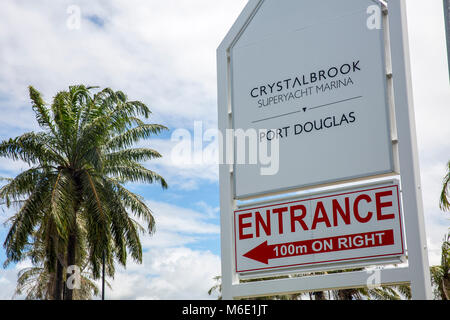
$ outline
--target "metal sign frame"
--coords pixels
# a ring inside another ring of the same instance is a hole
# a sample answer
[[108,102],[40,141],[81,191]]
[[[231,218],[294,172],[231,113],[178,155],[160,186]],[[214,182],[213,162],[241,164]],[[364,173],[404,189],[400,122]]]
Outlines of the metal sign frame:
[[[397,165],[400,173],[402,188],[402,196],[408,260],[408,266],[384,269],[380,270],[380,284],[384,285],[407,284],[411,285],[413,299],[431,299],[431,287],[423,210],[416,135],[410,68],[409,45],[407,29],[406,0],[390,0],[388,9],[383,11],[383,26],[385,31],[386,65],[386,76],[389,81],[388,97],[391,104],[391,117],[394,123],[391,133],[394,151],[398,153]],[[233,232],[233,213],[237,207],[237,201],[233,196],[234,177],[232,164],[221,164],[219,168],[220,188],[222,275],[222,299],[230,299],[335,289],[367,286],[368,273],[366,271],[337,273],[315,276],[298,277],[276,280],[241,283],[242,277],[235,272]],[[218,92],[218,116],[219,130],[223,132],[233,128],[233,116],[230,96],[230,57],[229,50],[265,0],[250,0],[217,50]]]

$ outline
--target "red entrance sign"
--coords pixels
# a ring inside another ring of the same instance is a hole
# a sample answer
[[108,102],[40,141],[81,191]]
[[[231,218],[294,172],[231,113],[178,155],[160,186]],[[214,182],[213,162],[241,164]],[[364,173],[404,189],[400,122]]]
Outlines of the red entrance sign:
[[275,203],[259,207],[249,208],[235,211],[235,245],[236,271],[241,272],[277,268],[358,260],[403,255],[404,251],[398,185],[392,185],[327,195],[281,203]]

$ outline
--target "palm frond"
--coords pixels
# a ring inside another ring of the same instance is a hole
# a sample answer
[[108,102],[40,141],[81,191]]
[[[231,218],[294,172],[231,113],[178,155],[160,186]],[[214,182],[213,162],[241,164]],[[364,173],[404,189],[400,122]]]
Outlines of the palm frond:
[[50,110],[46,106],[39,91],[38,91],[31,86],[29,86],[29,95],[32,102],[32,107],[35,113],[36,119],[39,125],[44,128],[51,130],[52,133],[56,135],[56,129],[52,121],[52,116]]
[[9,182],[0,189],[0,199],[4,200],[7,207],[10,207],[12,201],[18,201],[31,194],[40,179],[42,179],[44,174],[52,170],[49,167],[45,168],[40,166],[31,168],[21,173],[14,178],[10,179],[4,179]]
[[127,165],[112,165],[104,168],[104,173],[112,177],[120,179],[120,181],[124,183],[128,182],[147,183],[151,184],[158,181],[165,190],[168,186],[164,178],[155,172],[146,168],[143,166],[132,161],[128,161]]
[[42,217],[45,211],[47,210],[50,196],[50,181],[46,179],[41,179],[31,194],[18,212],[12,218],[12,224],[4,242],[4,246],[6,250],[7,261],[11,261],[16,262],[21,260],[25,246],[28,244],[29,236],[30,236]]
[[140,140],[148,138],[155,134],[158,134],[165,130],[168,130],[168,128],[162,125],[156,124],[142,124],[144,125],[139,125],[109,139],[105,144],[105,149],[109,151],[114,151],[119,150],[130,147],[139,142]]
[[68,163],[62,155],[57,152],[52,144],[54,144],[54,140],[45,133],[39,133],[29,132],[13,139],[6,140],[0,143],[0,157],[7,157],[13,160],[21,160],[30,165],[39,165],[43,166],[54,165],[56,166]]
[[108,166],[126,163],[126,165],[130,161],[140,162],[158,158],[160,158],[163,156],[155,150],[147,148],[135,148],[133,149],[126,149],[112,153],[108,153],[104,155],[104,166]]

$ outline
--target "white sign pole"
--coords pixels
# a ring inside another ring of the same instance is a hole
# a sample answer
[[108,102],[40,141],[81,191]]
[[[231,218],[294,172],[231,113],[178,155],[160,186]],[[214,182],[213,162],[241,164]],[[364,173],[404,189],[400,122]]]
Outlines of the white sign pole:
[[[233,299],[236,295],[232,293],[232,285],[239,285],[239,280],[235,271],[234,258],[233,260],[234,244],[232,234],[233,227],[232,214],[236,207],[236,202],[233,197],[234,191],[233,164],[226,160],[235,158],[232,154],[234,147],[228,148],[224,146],[226,131],[232,129],[232,117],[230,93],[230,78],[229,65],[230,61],[229,46],[239,34],[241,31],[241,25],[235,24],[228,33],[222,44],[217,50],[217,70],[218,92],[218,127],[224,138],[221,145],[219,158],[221,162],[219,166],[220,190],[221,239],[222,295],[222,299],[227,300]],[[243,20],[247,19],[256,9],[260,0],[250,0],[242,12],[238,19]]]
[[[237,278],[234,272],[234,261],[232,257],[233,245],[231,233],[232,227],[232,213],[235,207],[232,195],[233,178],[231,170],[232,166],[225,163],[219,166],[220,183],[221,241],[221,253],[222,275],[221,281],[222,285],[222,299],[227,300],[232,299],[231,292],[231,284],[237,282]],[[223,132],[231,128],[230,123],[230,119],[231,115],[228,111],[228,97],[227,82],[227,63],[228,59],[225,51],[218,51],[217,57],[218,73],[218,101],[219,107],[218,118],[219,128]],[[219,156],[222,160],[227,155],[223,153]],[[220,150],[225,151],[223,147]]]
[[390,0],[389,5],[389,17],[393,74],[396,122],[397,126],[399,155],[403,192],[403,204],[405,215],[406,232],[409,268],[411,277],[411,286],[413,299],[431,299],[431,287],[424,219],[416,135],[411,79],[409,47],[405,0]]
[[450,75],[450,0],[444,0],[444,15],[445,23],[446,35],[447,51],[448,61],[449,73],[449,77]]

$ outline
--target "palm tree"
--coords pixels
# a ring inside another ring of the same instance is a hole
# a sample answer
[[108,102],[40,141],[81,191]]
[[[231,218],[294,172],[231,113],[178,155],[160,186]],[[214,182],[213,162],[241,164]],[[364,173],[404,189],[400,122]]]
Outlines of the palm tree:
[[447,164],[447,173],[443,180],[443,185],[440,197],[440,206],[441,210],[446,211],[450,211],[450,160]]
[[[136,143],[168,128],[158,124],[146,124],[140,119],[149,117],[150,111],[146,105],[139,101],[130,101],[122,91],[115,92],[109,88],[93,93],[96,88],[79,85],[57,93],[50,106],[45,104],[40,93],[30,86],[29,91],[36,118],[43,131],[26,133],[21,136],[0,142],[0,156],[26,162],[31,168],[21,173],[0,189],[0,198],[9,206],[20,201],[19,210],[13,218],[4,244],[8,261],[16,262],[22,259],[34,230],[39,229],[45,244],[45,253],[50,272],[56,273],[54,299],[61,299],[64,265],[80,265],[81,257],[80,243],[85,242],[87,257],[94,278],[99,278],[103,254],[106,260],[108,276],[114,275],[114,260],[126,266],[127,250],[135,261],[142,262],[142,249],[139,236],[140,232],[154,232],[155,222],[151,211],[144,202],[143,198],[124,187],[125,183],[133,182],[150,183],[159,182],[163,188],[167,188],[166,181],[155,172],[144,167],[140,162],[161,157],[157,151],[147,148],[130,148]],[[72,301],[74,294],[70,288],[64,298]],[[132,216],[136,217],[147,224],[143,228]]]
[[432,266],[430,269],[432,283],[435,288],[434,293],[435,297],[442,300],[450,300],[450,233],[444,239],[442,246],[441,265],[437,266]]
[[222,296],[221,293],[222,291],[221,276],[216,276],[212,279],[216,282],[215,283],[208,291],[208,295],[210,295],[214,294],[212,293],[217,291],[219,295],[218,298],[218,300],[222,300]]
[[[51,299],[52,293],[48,285],[51,280],[52,274],[48,272],[45,268],[37,266],[34,266],[22,269],[19,273],[17,287],[14,296],[25,294],[25,300],[47,300]],[[81,275],[81,282],[80,289],[74,292],[73,298],[77,300],[90,300],[94,296],[99,295],[99,289],[91,277],[91,275],[83,271]]]
[[[55,273],[49,271],[49,264],[46,263],[45,248],[44,242],[39,238],[39,234],[37,232],[34,237],[33,244],[25,254],[24,257],[28,258],[32,263],[32,267],[27,267],[19,271],[17,285],[14,297],[20,295],[24,294],[26,300],[47,300],[52,299],[55,288]],[[90,271],[88,263],[83,262],[81,266],[80,288],[74,292],[74,298],[80,300],[87,300],[99,294],[99,290],[93,278],[92,272]],[[86,261],[86,255],[84,255],[84,261]]]
[[398,285],[394,286],[383,286],[372,288],[363,287],[361,288],[341,289],[332,291],[332,294],[335,300],[360,300],[364,299],[371,300],[392,300],[411,299],[411,291],[409,285]]

